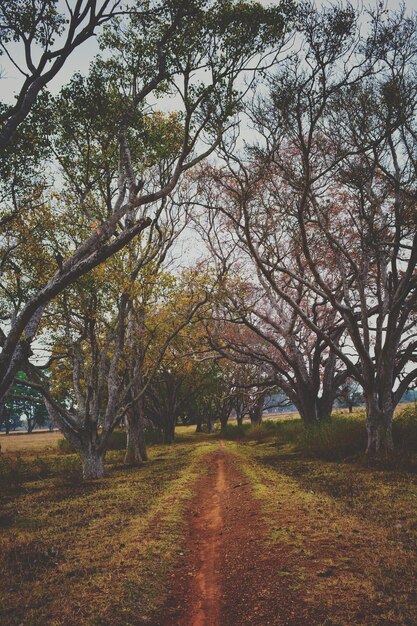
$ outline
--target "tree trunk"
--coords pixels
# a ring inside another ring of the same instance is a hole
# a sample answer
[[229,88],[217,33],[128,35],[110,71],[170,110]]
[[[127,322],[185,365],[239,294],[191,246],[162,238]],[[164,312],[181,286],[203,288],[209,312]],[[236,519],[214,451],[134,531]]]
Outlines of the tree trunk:
[[84,450],[80,453],[82,464],[83,478],[86,480],[92,480],[100,478],[104,476],[104,454],[95,449],[90,445],[88,450]]
[[222,430],[224,430],[226,427],[228,423],[229,415],[224,415],[220,417],[221,429]]
[[198,417],[196,421],[196,433],[200,433],[203,432],[202,424],[202,420],[203,421],[201,417]]
[[143,403],[139,401],[136,405],[127,411],[125,421],[127,432],[127,443],[124,461],[126,464],[133,465],[138,465],[148,460],[145,438],[144,429]]
[[329,419],[331,413],[333,402],[329,403],[326,399],[322,399],[317,396],[315,392],[310,389],[307,385],[301,383],[299,388],[293,398],[293,402],[297,409],[304,424],[310,427],[318,424],[325,419]]
[[164,443],[166,444],[170,444],[174,443],[175,437],[175,422],[174,422],[170,420],[164,424],[163,432],[164,438]]
[[376,399],[373,397],[367,400],[367,419],[366,423],[367,433],[367,445],[366,454],[369,456],[380,454],[383,449],[387,453],[392,452],[394,448],[394,444],[392,436],[392,428],[393,408],[387,406],[383,412],[378,406]]
[[330,391],[328,395],[321,394],[323,395],[321,397],[317,397],[315,401],[316,407],[316,418],[318,422],[328,421],[331,417],[334,401],[334,393]]
[[264,404],[264,398],[265,394],[261,394],[255,401],[253,405],[249,411],[249,415],[251,424],[260,424],[262,421],[263,412]]
[[243,424],[243,414],[237,413],[236,417],[238,426],[241,427]]

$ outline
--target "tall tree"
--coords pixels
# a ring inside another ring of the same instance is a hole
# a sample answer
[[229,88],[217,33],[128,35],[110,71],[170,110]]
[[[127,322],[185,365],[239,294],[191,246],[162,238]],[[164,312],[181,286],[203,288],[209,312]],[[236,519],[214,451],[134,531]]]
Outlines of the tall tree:
[[[23,193],[16,193],[14,173],[5,168],[3,203],[8,244],[5,253],[8,265],[12,267],[16,240],[13,217],[30,213],[31,205],[44,203],[46,194],[55,214],[70,220],[75,208],[83,223],[83,236],[64,244],[57,242],[55,253],[56,266],[19,306],[9,305],[7,289],[2,293],[4,308],[0,361],[0,398],[7,391],[22,361],[30,356],[30,347],[47,304],[68,286],[120,250],[144,230],[157,223],[159,202],[171,194],[184,173],[213,152],[238,110],[242,96],[238,82],[245,72],[250,74],[269,62],[269,53],[274,53],[282,41],[285,19],[292,9],[287,3],[270,9],[254,3],[166,0],[146,5],[146,11],[134,10],[107,29],[102,40],[102,47],[113,52],[110,59],[97,61],[88,80],[76,79],[51,106],[39,101],[39,108],[31,111],[46,127],[51,118],[51,109],[58,123],[51,131],[47,146],[53,162],[61,165],[61,176],[53,176],[53,193],[37,189],[29,203]],[[158,118],[152,112],[152,101],[161,98],[175,98],[177,149],[169,154],[151,153],[158,144]],[[47,27],[48,13],[41,10],[39,20]],[[52,10],[52,19],[59,24],[61,18]],[[38,168],[46,169],[44,161],[38,158]],[[12,150],[20,150],[17,142]],[[67,114],[70,109],[75,115],[71,117]]]
[[[368,453],[392,447],[391,427],[394,408],[407,386],[416,376],[415,306],[417,295],[416,271],[417,251],[415,198],[416,172],[415,166],[417,93],[415,88],[417,39],[416,19],[406,17],[404,10],[393,12],[378,11],[371,15],[372,27],[367,33],[360,33],[358,14],[350,7],[332,7],[319,11],[308,5],[300,8],[301,63],[290,62],[271,79],[269,96],[253,108],[253,119],[265,142],[252,149],[269,173],[271,186],[264,195],[262,210],[268,205],[277,217],[271,224],[271,233],[260,239],[248,213],[244,215],[240,227],[262,279],[276,296],[289,304],[298,317],[344,364],[348,372],[362,386],[367,407]],[[350,341],[344,350],[335,340],[334,327],[322,328],[312,316],[305,304],[290,296],[284,286],[288,280],[294,281],[330,305],[334,312],[336,327],[343,326]],[[248,168],[229,155],[227,163],[240,169],[239,178],[247,194],[257,178],[248,172]],[[294,272],[293,260],[295,252],[308,272]],[[276,250],[273,265],[267,251]]]

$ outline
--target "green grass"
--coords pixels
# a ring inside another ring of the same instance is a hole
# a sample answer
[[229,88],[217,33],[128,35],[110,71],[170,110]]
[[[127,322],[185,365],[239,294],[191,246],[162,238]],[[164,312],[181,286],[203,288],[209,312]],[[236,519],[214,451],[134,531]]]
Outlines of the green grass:
[[[269,440],[274,440],[279,447],[286,446],[288,450],[299,453],[308,458],[314,458],[322,460],[343,460],[350,459],[356,461],[363,458],[366,447],[366,438],[365,415],[363,411],[358,411],[350,415],[335,412],[330,420],[317,425],[306,427],[300,419],[286,420],[264,421],[260,424],[254,425],[245,422],[241,427],[230,423],[218,435],[229,441],[254,441],[259,443]],[[417,411],[415,407],[409,406],[398,413],[394,420],[393,427],[393,435],[396,446],[396,450],[390,458],[381,458],[374,461],[381,466],[413,469],[417,467]]]

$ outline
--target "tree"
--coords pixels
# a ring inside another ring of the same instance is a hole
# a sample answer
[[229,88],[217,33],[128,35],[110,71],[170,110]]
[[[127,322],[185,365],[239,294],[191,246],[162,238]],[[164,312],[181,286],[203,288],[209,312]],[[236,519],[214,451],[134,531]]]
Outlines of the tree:
[[[219,268],[227,267],[227,274],[221,285],[212,322],[208,321],[207,330],[213,347],[225,357],[240,363],[252,364],[267,378],[268,384],[281,389],[296,407],[306,426],[329,418],[338,389],[346,376],[345,369],[323,339],[298,314],[291,303],[303,308],[311,321],[319,328],[331,335],[334,343],[340,345],[344,329],[333,309],[323,297],[308,287],[308,270],[300,261],[297,240],[291,250],[284,241],[283,226],[288,219],[289,207],[284,202],[286,196],[282,187],[279,194],[282,210],[276,209],[270,186],[263,164],[254,162],[246,164],[235,157],[239,168],[202,168],[199,183],[200,187],[199,202],[209,213],[208,217],[204,214],[198,228]],[[289,275],[279,281],[279,295],[269,282],[276,280],[274,271],[285,254]],[[262,266],[268,273],[268,281],[261,270]]]
[[[415,362],[416,245],[413,191],[415,187],[415,143],[416,97],[415,83],[416,21],[405,17],[404,11],[389,13],[378,9],[371,17],[372,27],[368,33],[360,33],[358,13],[350,6],[331,7],[318,11],[310,5],[301,5],[299,12],[300,49],[298,59],[289,59],[269,82],[269,95],[252,106],[252,119],[263,140],[249,150],[250,166],[234,154],[226,153],[225,158],[244,201],[237,216],[228,214],[231,224],[238,231],[264,285],[273,297],[289,306],[297,320],[305,326],[329,352],[327,361],[337,358],[363,389],[367,407],[368,453],[378,452],[382,446],[392,447],[391,426],[394,407],[409,383],[416,377]],[[332,323],[321,325],[311,314],[311,297],[302,300],[287,291],[289,283],[295,294],[307,291],[320,307],[320,301],[334,313]],[[255,207],[261,212],[247,210],[255,194]],[[271,182],[259,192],[258,182],[267,180]],[[339,344],[344,332],[348,339]],[[293,264],[298,256],[298,270]]]
[[[383,445],[390,450],[393,445],[391,432],[393,411],[407,385],[416,378],[414,315],[417,295],[416,284],[417,243],[412,195],[416,180],[415,155],[416,90],[415,85],[417,32],[415,19],[407,18],[402,10],[398,12],[374,14],[371,34],[363,40],[372,71],[359,81],[357,66],[367,67],[368,61],[358,61],[354,68],[346,64],[344,74],[340,75],[340,61],[352,52],[352,27],[344,30],[345,47],[334,48],[335,35],[320,39],[317,18],[306,22],[305,35],[311,69],[307,73],[290,66],[272,82],[270,99],[257,119],[273,150],[269,154],[274,178],[290,186],[295,199],[293,216],[299,226],[300,257],[311,273],[310,289],[328,301],[344,325],[355,353],[352,358],[346,350],[341,350],[329,333],[311,322],[306,310],[295,303],[295,310],[344,363],[349,373],[363,388],[367,409],[368,453],[378,452]],[[280,276],[289,275],[291,270],[281,259],[273,281],[267,277],[265,265],[261,270],[278,294]],[[291,94],[291,106],[283,109],[281,95]],[[271,134],[271,126],[279,120],[280,132]],[[357,18],[350,9],[351,25],[357,24]],[[332,9],[323,19],[333,19],[335,13]],[[354,54],[360,60],[360,50]],[[358,115],[358,100],[362,108]]]
[[[0,362],[0,398],[5,394],[22,362],[30,356],[30,347],[47,304],[70,285],[119,251],[142,232],[157,222],[159,204],[173,192],[183,174],[212,153],[238,110],[242,95],[237,88],[237,82],[244,72],[263,65],[263,52],[279,47],[284,29],[284,19],[289,10],[286,6],[267,9],[252,3],[231,3],[172,0],[151,4],[147,12],[134,11],[107,28],[101,45],[112,52],[111,60],[98,60],[92,71],[89,85],[78,92],[75,83],[62,93],[66,105],[76,113],[74,120],[77,131],[71,136],[65,124],[65,111],[59,101],[32,107],[31,113],[46,124],[52,110],[56,123],[47,139],[47,148],[62,168],[63,188],[59,183],[61,177],[54,177],[54,194],[44,188],[32,196],[32,206],[44,203],[46,194],[56,216],[65,216],[69,221],[75,212],[82,217],[82,235],[72,241],[68,249],[55,243],[55,267],[18,307],[10,304],[7,288],[2,295],[5,309]],[[177,149],[168,155],[150,154],[158,143],[159,126],[153,127],[150,100],[175,95],[176,116],[182,130],[176,133]],[[8,245],[6,251],[8,265],[12,267],[15,244],[14,216],[30,214],[31,207],[15,189],[14,179],[5,167],[5,208]],[[47,13],[41,8],[37,19],[47,28],[49,19],[53,20],[53,29],[59,29],[60,19],[56,12]],[[100,159],[100,128],[108,143]],[[40,157],[37,168],[46,166]]]
[[19,372],[14,384],[9,391],[4,401],[4,420],[6,432],[11,429],[15,430],[17,426],[21,424],[21,418],[25,415],[27,432],[31,433],[35,427],[52,426],[40,391],[27,385],[27,375],[23,372]]
[[[1,32],[0,55],[5,55],[17,71],[21,74],[23,80],[14,105],[1,105],[0,151],[4,151],[12,142],[19,126],[27,118],[41,91],[59,73],[72,52],[95,34],[99,27],[120,14],[121,0],[77,0],[72,8],[67,3],[67,14],[58,10],[58,0],[35,0],[29,3],[22,0],[3,0],[0,6],[0,22]],[[17,43],[22,51],[22,55],[16,54]],[[58,38],[59,44],[54,44]]]
[[182,358],[178,351],[188,334],[188,327],[193,323],[197,312],[207,302],[210,285],[204,273],[199,266],[192,270],[182,272],[179,276],[175,276],[164,270],[163,262],[166,254],[165,249],[159,259],[153,260],[140,277],[140,284],[133,299],[128,332],[129,336],[127,353],[128,363],[128,377],[132,401],[126,413],[126,424],[128,432],[128,443],[125,461],[131,464],[146,461],[147,457],[144,434],[144,424],[146,419],[150,419],[157,427],[163,430],[165,442],[173,442],[176,419],[184,413],[184,401],[179,399],[181,387],[187,378],[183,371],[184,364],[180,365],[175,361]]

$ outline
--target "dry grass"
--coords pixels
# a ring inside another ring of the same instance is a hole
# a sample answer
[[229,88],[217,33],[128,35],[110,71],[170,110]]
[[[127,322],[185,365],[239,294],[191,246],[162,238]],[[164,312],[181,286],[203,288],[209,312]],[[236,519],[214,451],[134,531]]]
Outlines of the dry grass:
[[291,452],[289,448],[279,450],[272,441],[260,443],[228,444],[244,461],[244,468],[262,505],[266,521],[270,529],[270,541],[285,542],[293,551],[291,566],[283,575],[292,579],[294,587],[299,589],[311,604],[318,603],[326,605],[326,626],[377,625],[413,625],[417,623],[417,564],[415,552],[417,545],[417,479],[415,475],[399,471],[389,471],[334,462],[308,461]]
[[213,444],[200,439],[200,445],[178,444],[169,447],[155,446],[150,449],[151,461],[142,467],[128,470],[122,466],[123,452],[109,452],[107,477],[93,483],[82,483],[71,473],[52,470],[62,462],[78,463],[73,455],[44,455],[43,461],[48,466],[45,478],[41,479],[36,470],[38,459],[25,459],[26,467],[25,477],[20,484],[0,497],[0,577],[2,581],[0,595],[0,624],[10,626],[21,624],[32,626],[50,624],[57,626],[87,625],[127,626],[153,620],[153,616],[164,601],[167,585],[184,541],[184,521],[185,511],[201,466],[200,457],[212,449]]
[[33,433],[12,433],[8,435],[0,432],[0,439],[1,453],[14,453],[35,454],[43,452],[47,452],[56,451],[58,440],[62,438],[62,434],[57,431],[53,432],[45,431],[38,431]]
[[[211,436],[194,434],[194,427],[178,428],[178,444],[150,447],[151,462],[135,469],[122,467],[123,450],[108,453],[108,475],[95,483],[80,483],[80,467],[76,455],[56,453],[57,433],[9,436],[7,440],[21,447],[0,456],[3,471],[11,471],[0,495],[0,625],[46,626],[129,626],[156,622],[171,580],[175,580],[176,567],[182,560],[186,538],[185,514],[203,464],[201,457],[213,451],[218,444]],[[225,442],[228,449],[235,453],[259,500],[269,531],[268,542],[282,542],[292,550],[289,567],[275,573],[286,580],[313,608],[318,602],[328,616],[324,626],[378,625],[417,625],[416,571],[417,527],[417,476],[409,471],[355,462],[335,462],[303,457],[291,444],[277,446],[274,428],[266,439],[241,443]]]

